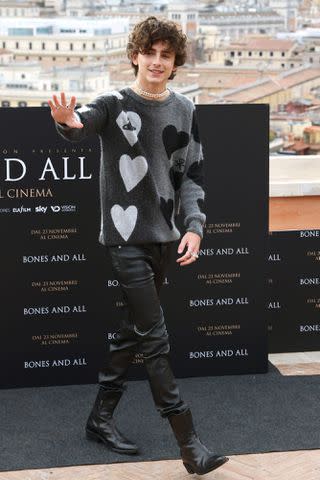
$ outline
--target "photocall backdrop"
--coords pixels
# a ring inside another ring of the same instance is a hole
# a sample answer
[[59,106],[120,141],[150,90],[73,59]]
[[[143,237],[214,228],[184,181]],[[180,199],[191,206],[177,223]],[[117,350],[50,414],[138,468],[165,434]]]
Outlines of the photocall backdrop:
[[[0,115],[2,129],[0,167],[1,275],[1,359],[0,387],[40,386],[97,382],[98,369],[106,362],[107,344],[118,328],[122,302],[120,288],[113,276],[104,247],[98,243],[100,215],[98,181],[100,150],[98,137],[92,136],[79,143],[68,143],[57,134],[48,108],[1,108]],[[172,366],[179,377],[261,372],[267,372],[267,317],[271,310],[265,308],[269,293],[275,303],[279,296],[270,294],[268,275],[268,135],[269,114],[267,105],[199,105],[197,110],[205,160],[205,178],[207,223],[198,261],[191,266],[179,267],[175,254],[163,286],[161,297],[171,344]],[[128,375],[132,379],[146,379],[142,353],[137,352]],[[177,222],[183,233],[182,217]]]
[[320,306],[320,277],[319,273],[320,251],[319,241],[320,237],[320,230],[302,230],[300,231],[271,232],[269,242],[269,253],[268,257],[269,269],[268,287],[269,292],[267,304],[269,339],[269,353],[304,351],[320,350],[320,324],[319,320]]

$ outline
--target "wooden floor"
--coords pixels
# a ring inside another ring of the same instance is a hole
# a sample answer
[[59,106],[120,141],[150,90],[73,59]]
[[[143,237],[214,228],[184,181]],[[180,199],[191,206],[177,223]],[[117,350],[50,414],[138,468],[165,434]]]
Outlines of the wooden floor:
[[[180,460],[146,462],[84,466],[38,470],[29,470],[9,472],[0,472],[0,480],[154,480],[178,480],[197,478],[219,480],[320,480],[320,450],[285,452],[278,452],[250,455],[240,455],[230,456],[230,461],[215,471],[201,477],[189,475]],[[320,375],[320,352],[304,352],[293,354],[277,354],[269,355],[269,359],[280,371],[284,375]]]

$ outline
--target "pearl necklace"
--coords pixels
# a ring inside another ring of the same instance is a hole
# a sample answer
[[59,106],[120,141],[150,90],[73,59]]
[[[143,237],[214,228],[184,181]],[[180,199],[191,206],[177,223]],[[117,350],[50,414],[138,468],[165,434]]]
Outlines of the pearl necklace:
[[153,93],[145,91],[140,88],[136,82],[134,85],[135,86],[137,90],[140,95],[144,95],[150,98],[161,98],[166,95],[168,89],[166,88],[163,92],[159,93]]

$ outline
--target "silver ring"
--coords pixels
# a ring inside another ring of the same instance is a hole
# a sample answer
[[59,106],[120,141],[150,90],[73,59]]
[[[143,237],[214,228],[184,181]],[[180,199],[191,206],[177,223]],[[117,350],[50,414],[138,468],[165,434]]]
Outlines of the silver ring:
[[189,251],[190,255],[195,258],[199,258],[199,255],[196,253]]

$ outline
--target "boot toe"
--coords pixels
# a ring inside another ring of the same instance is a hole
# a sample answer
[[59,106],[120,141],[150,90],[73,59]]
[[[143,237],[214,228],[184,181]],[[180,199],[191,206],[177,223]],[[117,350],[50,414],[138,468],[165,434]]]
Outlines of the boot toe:
[[121,453],[133,454],[137,454],[138,452],[138,446],[128,441],[129,442],[118,442],[116,446],[112,448],[115,451],[117,451]]
[[220,467],[221,466],[229,460],[227,457],[220,455],[216,455],[212,457],[208,463],[207,469],[208,467],[208,472]]

